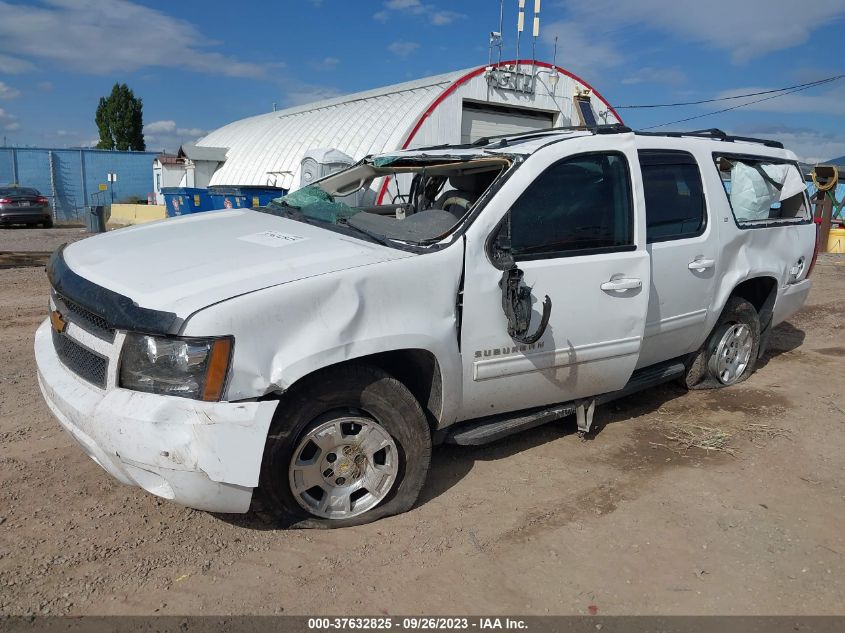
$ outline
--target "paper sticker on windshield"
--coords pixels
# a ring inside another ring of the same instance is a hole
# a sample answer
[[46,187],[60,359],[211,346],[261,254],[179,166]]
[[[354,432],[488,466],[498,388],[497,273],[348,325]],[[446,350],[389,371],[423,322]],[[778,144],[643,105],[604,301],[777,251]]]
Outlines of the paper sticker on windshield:
[[287,245],[308,239],[301,236],[275,231],[263,231],[258,233],[239,237],[238,239],[249,242],[272,247],[278,247]]

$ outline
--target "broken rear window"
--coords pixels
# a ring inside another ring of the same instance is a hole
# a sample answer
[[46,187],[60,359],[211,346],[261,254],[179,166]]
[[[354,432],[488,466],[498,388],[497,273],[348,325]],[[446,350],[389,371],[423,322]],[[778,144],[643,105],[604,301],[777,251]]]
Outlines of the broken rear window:
[[804,223],[810,221],[809,206],[807,201],[805,180],[795,163],[774,159],[727,155],[716,155],[714,159],[719,172],[737,224],[741,228],[752,228],[787,223]]

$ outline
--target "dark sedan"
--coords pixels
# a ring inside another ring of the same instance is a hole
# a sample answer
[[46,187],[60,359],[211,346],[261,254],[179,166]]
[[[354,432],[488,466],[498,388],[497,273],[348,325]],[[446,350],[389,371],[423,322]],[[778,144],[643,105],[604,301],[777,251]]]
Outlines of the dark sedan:
[[0,225],[24,224],[29,225],[42,224],[46,229],[53,226],[53,217],[48,198],[40,194],[36,189],[23,187],[0,187]]

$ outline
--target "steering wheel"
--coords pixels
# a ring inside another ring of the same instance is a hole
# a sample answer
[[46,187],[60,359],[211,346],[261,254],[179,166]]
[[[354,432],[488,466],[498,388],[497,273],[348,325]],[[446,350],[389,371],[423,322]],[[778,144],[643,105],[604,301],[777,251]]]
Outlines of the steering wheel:
[[[457,189],[448,191],[439,196],[434,206],[447,211],[459,218],[463,216],[466,211],[474,202],[474,196],[470,193],[466,191]],[[460,209],[460,212],[456,212],[453,207]]]

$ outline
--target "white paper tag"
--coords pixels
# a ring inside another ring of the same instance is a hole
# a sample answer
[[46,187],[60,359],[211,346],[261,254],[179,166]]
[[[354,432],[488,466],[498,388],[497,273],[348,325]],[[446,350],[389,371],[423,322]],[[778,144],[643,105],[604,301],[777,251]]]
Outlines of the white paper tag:
[[301,236],[270,230],[240,237],[238,239],[244,241],[271,247],[280,247],[309,239]]

